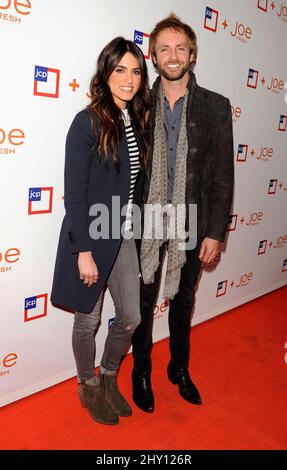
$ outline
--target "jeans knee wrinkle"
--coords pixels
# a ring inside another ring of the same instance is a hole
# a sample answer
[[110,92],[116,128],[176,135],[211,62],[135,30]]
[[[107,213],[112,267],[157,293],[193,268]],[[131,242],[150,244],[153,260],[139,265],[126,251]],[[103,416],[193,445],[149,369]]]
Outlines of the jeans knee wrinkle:
[[75,330],[79,333],[89,333],[89,332],[97,330],[97,329],[100,325],[101,321],[101,317],[100,316],[97,318],[93,318],[93,321],[77,321],[77,318],[75,321],[74,326],[74,330]]
[[136,330],[140,323],[140,321],[136,323],[135,322],[130,324],[125,327],[125,331],[127,331]]

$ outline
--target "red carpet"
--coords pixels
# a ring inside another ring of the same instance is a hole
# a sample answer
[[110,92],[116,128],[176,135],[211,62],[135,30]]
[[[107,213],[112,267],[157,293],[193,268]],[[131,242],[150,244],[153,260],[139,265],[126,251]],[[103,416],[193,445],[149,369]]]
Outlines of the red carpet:
[[[191,335],[192,344],[191,365],[192,376],[202,395],[204,402],[202,406],[194,406],[183,401],[177,393],[177,388],[167,380],[166,367],[168,360],[168,341],[164,340],[153,347],[153,381],[156,400],[156,412],[152,415],[148,415],[133,407],[133,417],[122,418],[119,425],[110,427],[97,424],[91,420],[86,410],[82,408],[77,397],[76,379],[72,379],[49,389],[2,408],[1,413],[0,449],[191,449],[287,449],[287,364],[284,359],[287,352],[287,286],[193,328]],[[120,387],[127,398],[131,401],[131,390],[130,375],[132,362],[130,354],[122,366],[120,376]]]

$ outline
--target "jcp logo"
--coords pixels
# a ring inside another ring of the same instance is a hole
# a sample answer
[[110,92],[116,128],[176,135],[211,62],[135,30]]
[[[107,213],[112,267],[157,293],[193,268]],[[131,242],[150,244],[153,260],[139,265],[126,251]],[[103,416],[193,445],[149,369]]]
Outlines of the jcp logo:
[[46,81],[46,80],[48,76],[48,75],[47,71],[41,70],[42,69],[37,69],[35,76],[35,79],[40,78],[41,78],[41,79]]
[[29,200],[38,200],[36,199],[40,200],[41,198],[41,191],[34,191],[32,188],[29,193]]

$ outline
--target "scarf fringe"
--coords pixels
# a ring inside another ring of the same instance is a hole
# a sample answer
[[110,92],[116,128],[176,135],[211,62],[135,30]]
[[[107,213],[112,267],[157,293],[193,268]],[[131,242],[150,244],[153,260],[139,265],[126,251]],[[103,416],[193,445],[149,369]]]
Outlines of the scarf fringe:
[[[164,125],[164,112],[163,108],[164,98],[162,83],[160,81],[156,104],[156,115],[154,135],[154,144],[152,169],[150,185],[147,203],[150,204],[155,201],[163,206],[167,204],[167,152]],[[179,137],[176,152],[176,159],[173,198],[172,202],[175,207],[179,204],[185,204],[186,176],[186,167],[188,146],[186,124],[186,114],[188,93],[188,89],[185,95],[180,125]],[[178,243],[182,241],[178,237],[177,228],[176,224],[176,238],[169,241],[168,251],[167,270],[165,282],[164,292],[168,291],[168,298],[173,298],[178,291],[179,287],[181,270],[186,261],[185,251],[178,250]],[[144,283],[152,283],[156,272],[159,266],[159,248],[164,241],[143,239],[141,246],[141,267]]]

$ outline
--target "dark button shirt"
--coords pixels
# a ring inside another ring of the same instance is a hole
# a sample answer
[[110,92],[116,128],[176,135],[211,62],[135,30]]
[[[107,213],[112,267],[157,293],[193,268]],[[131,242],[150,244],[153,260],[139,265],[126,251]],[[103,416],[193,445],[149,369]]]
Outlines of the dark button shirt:
[[164,125],[166,138],[167,152],[168,181],[167,186],[167,201],[168,203],[172,202],[173,194],[174,179],[176,159],[176,152],[180,129],[181,116],[182,114],[184,99],[184,95],[176,101],[174,105],[173,110],[171,110],[170,105],[166,97],[164,97]]

